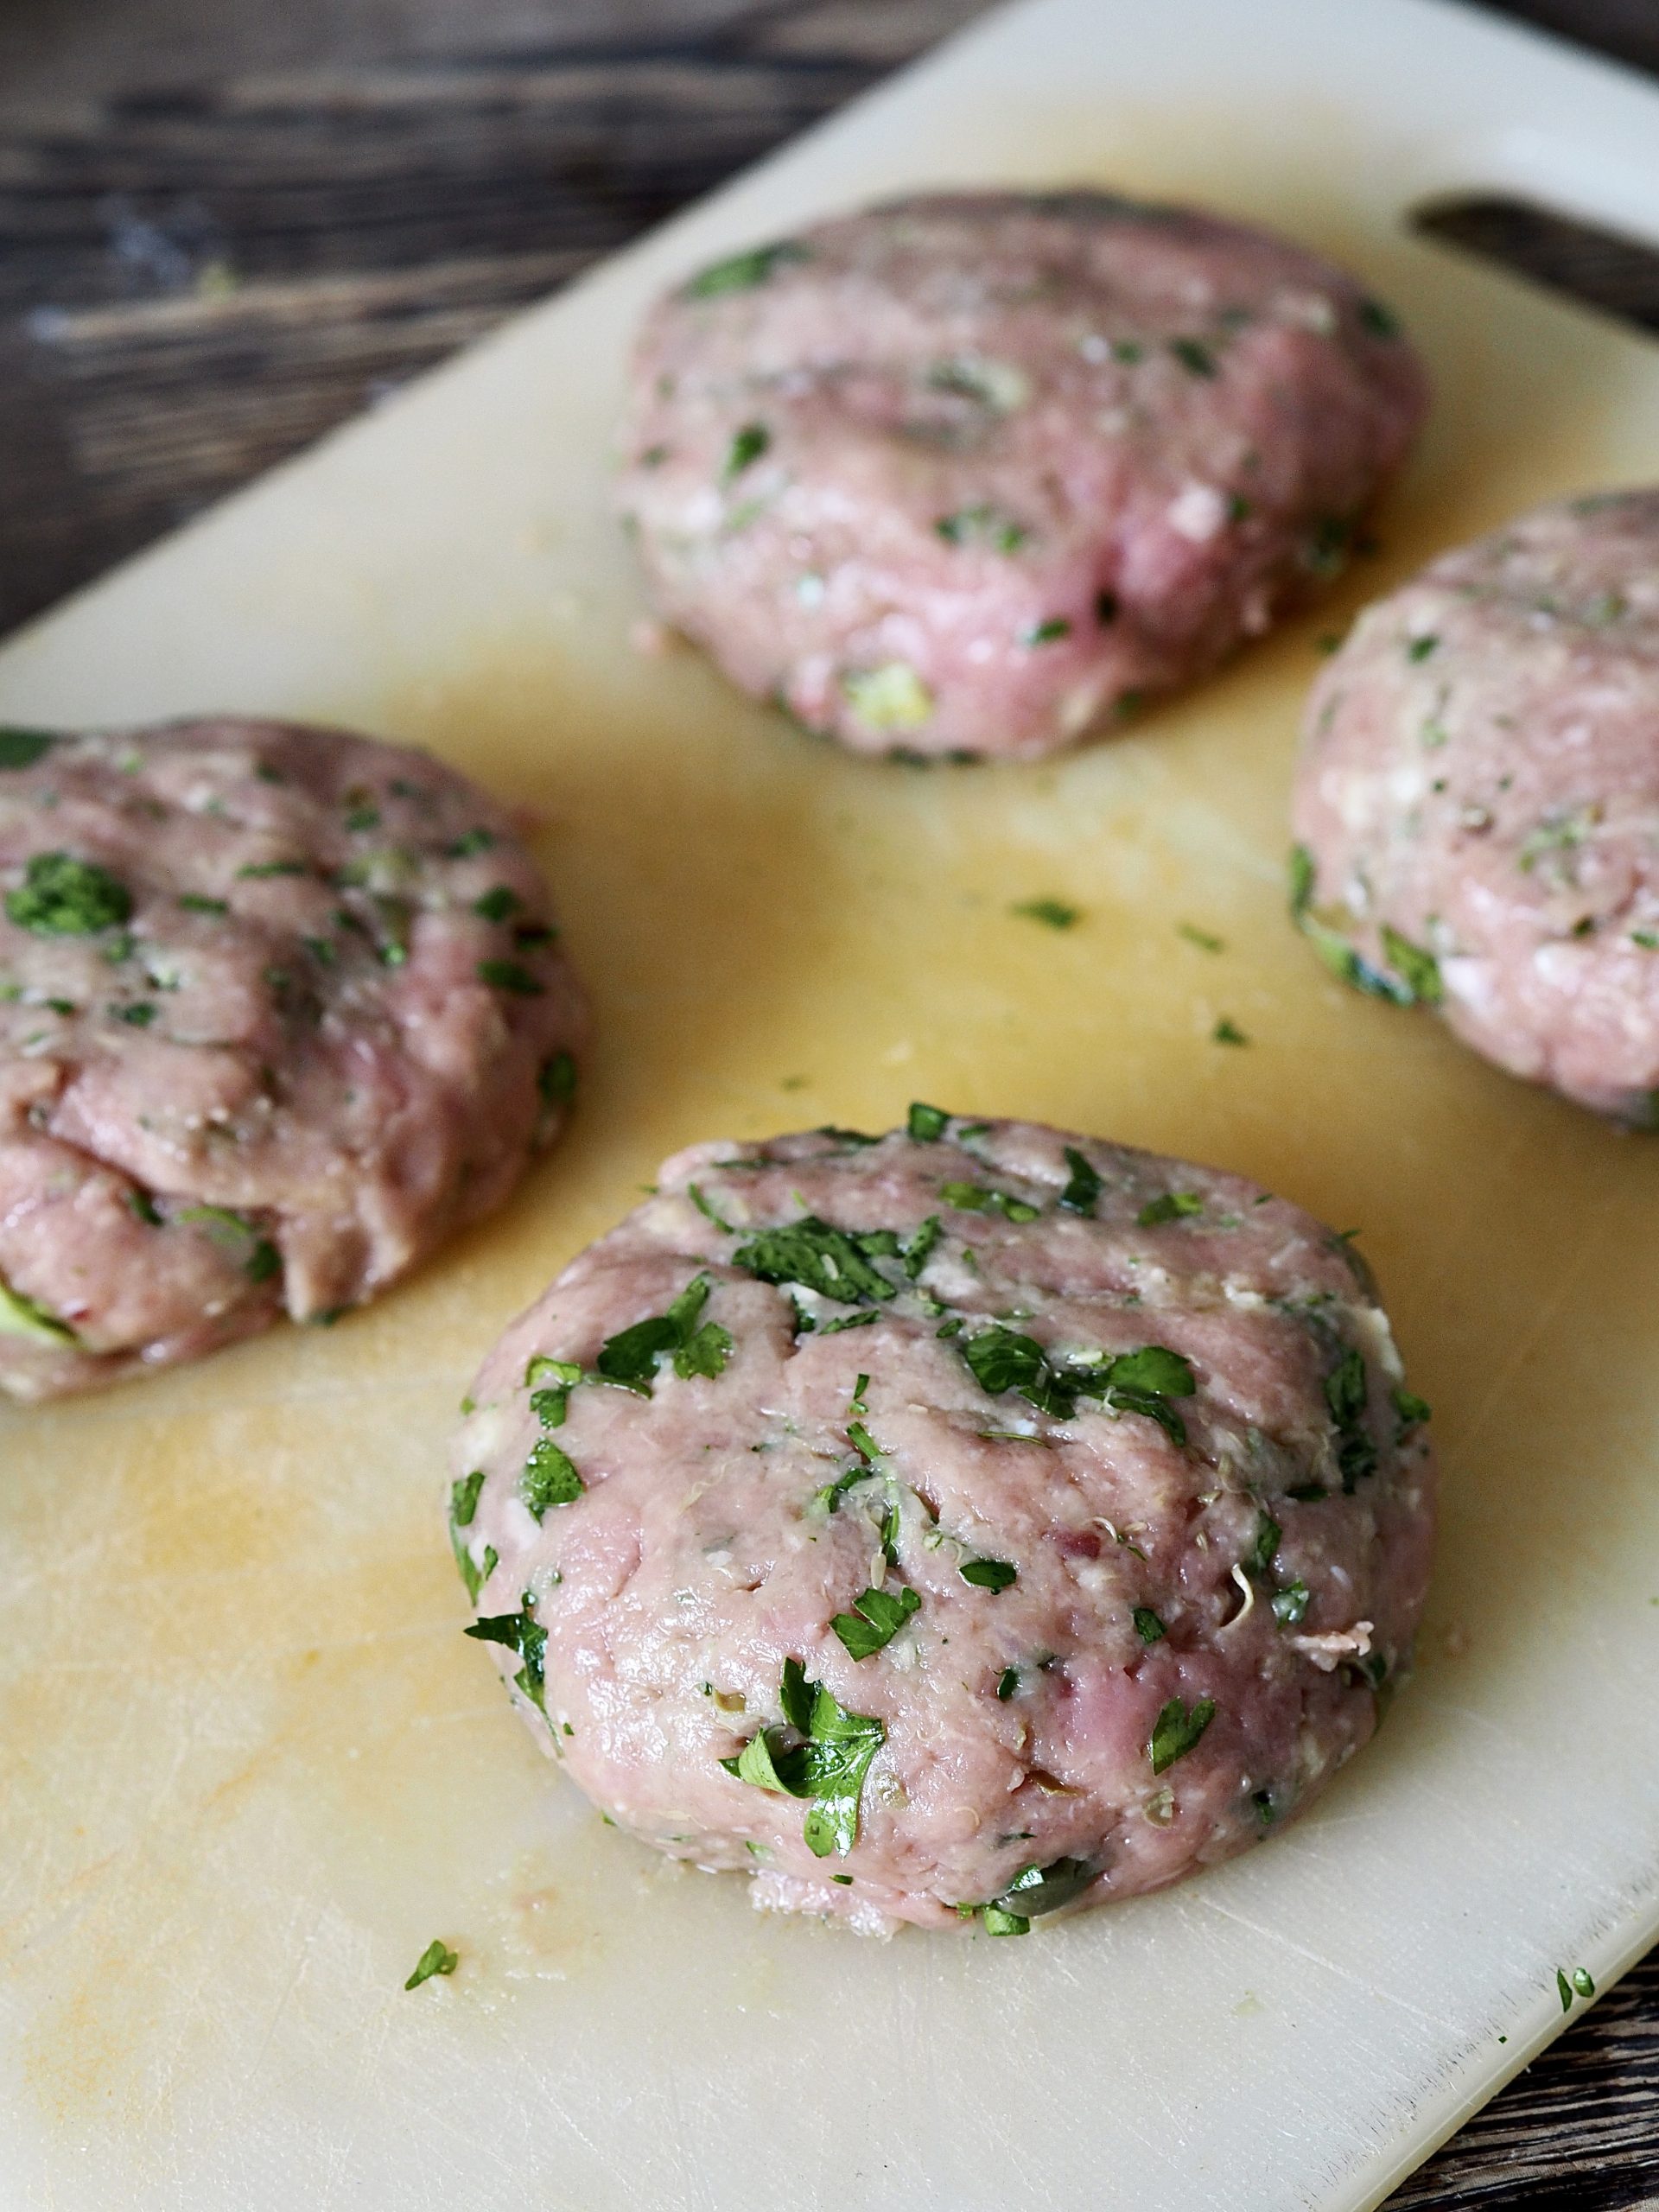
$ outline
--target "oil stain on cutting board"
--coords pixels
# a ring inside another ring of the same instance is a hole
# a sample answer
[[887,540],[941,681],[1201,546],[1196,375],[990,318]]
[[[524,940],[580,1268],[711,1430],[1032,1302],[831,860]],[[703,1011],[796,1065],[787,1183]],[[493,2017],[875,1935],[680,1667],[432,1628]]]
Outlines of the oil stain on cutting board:
[[[1608,1644],[1650,1654],[1651,1439],[1659,1409],[1647,1324],[1659,1285],[1659,1154],[1473,1062],[1433,1024],[1344,994],[1287,927],[1281,882],[1287,776],[1317,639],[1435,549],[1545,493],[1635,473],[1659,444],[1659,370],[1650,352],[1421,245],[1342,226],[1315,163],[1274,171],[1261,144],[1122,125],[1109,165],[1075,114],[1048,135],[1046,167],[1241,205],[1353,258],[1408,315],[1435,366],[1441,404],[1426,450],[1380,524],[1384,546],[1321,608],[1127,736],[1040,769],[912,770],[843,759],[737,699],[693,656],[631,657],[637,594],[595,459],[604,368],[548,359],[544,395],[495,355],[509,464],[483,483],[386,418],[387,453],[454,472],[451,568],[421,587],[340,529],[339,575],[317,576],[300,533],[224,588],[232,629],[264,589],[296,637],[330,597],[357,609],[376,661],[254,652],[251,704],[329,715],[423,742],[529,806],[600,1022],[574,1132],[511,1205],[382,1305],[329,1331],[280,1331],[200,1368],[80,1405],[3,1418],[0,1993],[35,2118],[76,2168],[64,2205],[329,2202],[482,2206],[529,2183],[548,2204],[761,2205],[779,2175],[818,2175],[801,2202],[1000,2202],[998,2101],[963,2098],[990,2070],[1057,2147],[1031,2192],[1065,2191],[1077,2050],[1124,2101],[1123,2174],[1177,2141],[1225,2203],[1230,2164],[1273,2156],[1283,2121],[1231,2084],[1312,2079],[1329,2041],[1393,2079],[1402,2041],[1460,2051],[1502,2031],[1480,2011],[1500,1956],[1545,1988],[1513,1891],[1495,1871],[1488,1901],[1516,1921],[1485,1952],[1464,1933],[1461,1871],[1527,1821],[1568,1834],[1575,1792],[1642,1846],[1639,1777],[1603,1773],[1567,1687],[1588,1607]],[[1421,1676],[1380,1742],[1300,1829],[1234,1868],[1020,1946],[906,1939],[886,1948],[749,1914],[740,1885],[676,1872],[611,1832],[550,1773],[470,1645],[441,1529],[442,1450],[456,1397],[499,1327],[687,1141],[825,1122],[886,1128],[917,1095],[959,1109],[1029,1115],[1243,1169],[1362,1236],[1395,1312],[1414,1387],[1433,1401],[1446,1474],[1445,1539]],[[219,648],[146,635],[140,660],[161,709],[227,681]],[[402,1979],[434,1934],[461,1952],[456,1975],[406,1996]],[[1173,2082],[1145,2031],[1176,2020],[1192,2069]],[[1011,911],[1038,898],[1080,910],[1061,931]],[[539,423],[552,443],[547,484],[523,460]],[[1515,1750],[1525,1745],[1532,1799],[1515,1805]]]

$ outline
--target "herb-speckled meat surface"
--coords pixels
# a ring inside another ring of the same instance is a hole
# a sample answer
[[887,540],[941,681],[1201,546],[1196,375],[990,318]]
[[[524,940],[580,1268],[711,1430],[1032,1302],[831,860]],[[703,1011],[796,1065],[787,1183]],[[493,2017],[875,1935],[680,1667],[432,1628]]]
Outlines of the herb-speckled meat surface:
[[1551,504],[1435,562],[1413,582],[1366,611],[1313,692],[1295,791],[1293,906],[1322,957],[1344,978],[1382,995],[1436,1006],[1465,1042],[1510,1071],[1638,1126],[1659,1126],[1659,488]]
[[1365,1741],[1408,1656],[1427,1582],[1434,1482],[1423,1405],[1407,1392],[1386,1319],[1349,1247],[1304,1213],[1237,1178],[1020,1122],[968,1122],[918,1106],[906,1130],[877,1141],[836,1132],[696,1147],[667,1162],[654,1196],[568,1268],[486,1360],[452,1457],[451,1535],[487,1643],[540,1744],[615,1821],[671,1855],[748,1874],[759,1904],[843,1916],[867,1929],[969,1918],[1001,1935],[1076,1898],[1098,1903],[1166,1884],[1272,1834]]
[[257,721],[219,720],[68,736],[0,729],[0,1389],[35,1399],[195,1356],[260,1329],[282,1313],[313,1319],[361,1301],[405,1272],[454,1226],[499,1204],[563,1116],[586,1022],[581,993],[556,941],[544,883],[504,809],[428,755],[344,734]]
[[709,268],[657,307],[638,347],[620,492],[664,617],[709,650],[734,681],[859,750],[1034,756],[1130,713],[1139,701],[1205,671],[1340,563],[1356,523],[1404,458],[1426,408],[1424,374],[1389,314],[1343,272],[1287,243],[1205,213],[1075,192],[921,196],[842,219]]

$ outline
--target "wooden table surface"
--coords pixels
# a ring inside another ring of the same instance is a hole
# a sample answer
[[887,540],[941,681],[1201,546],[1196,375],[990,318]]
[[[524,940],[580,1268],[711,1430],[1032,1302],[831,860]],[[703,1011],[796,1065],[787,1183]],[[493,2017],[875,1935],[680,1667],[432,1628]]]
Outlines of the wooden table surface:
[[[984,0],[6,0],[0,27],[0,632],[551,289],[980,12]],[[1659,1952],[1575,2024],[1390,2201],[1395,2212],[1503,2206],[1547,2212],[1655,2212],[1659,2206]],[[1592,290],[1659,332],[1659,262],[1490,206],[1447,220],[1452,233]],[[1503,10],[1659,73],[1659,0],[1504,0]]]

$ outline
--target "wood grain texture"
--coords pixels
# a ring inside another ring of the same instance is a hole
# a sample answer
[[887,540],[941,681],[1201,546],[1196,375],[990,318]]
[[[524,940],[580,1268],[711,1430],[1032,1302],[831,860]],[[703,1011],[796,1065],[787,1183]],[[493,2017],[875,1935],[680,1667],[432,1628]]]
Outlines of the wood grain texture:
[[[297,0],[278,10],[248,0],[15,0],[0,16],[0,631],[46,605],[682,206],[981,10],[981,0]],[[1396,2212],[1525,2205],[1535,2212],[1653,2212],[1659,2205],[1659,1954],[1606,1996],[1395,2196]],[[1650,267],[1489,206],[1440,226],[1471,249],[1500,251],[1659,327],[1659,291]],[[1659,0],[1512,0],[1508,11],[1659,71]]]

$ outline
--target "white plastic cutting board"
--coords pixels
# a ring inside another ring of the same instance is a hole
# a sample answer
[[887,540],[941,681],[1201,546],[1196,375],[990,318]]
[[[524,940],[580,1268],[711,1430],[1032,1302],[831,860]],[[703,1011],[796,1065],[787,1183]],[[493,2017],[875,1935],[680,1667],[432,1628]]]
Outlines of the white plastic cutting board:
[[[1038,0],[1000,16],[569,293],[82,598],[0,652],[0,716],[70,723],[227,706],[336,718],[429,744],[533,808],[601,1026],[575,1133],[508,1210],[372,1311],[78,1406],[0,1419],[0,2212],[1286,2212],[1368,2208],[1560,2026],[1557,1967],[1611,1979],[1659,1934],[1659,1152],[1476,1065],[1429,1021],[1344,995],[1288,930],[1279,884],[1287,772],[1315,638],[1430,552],[1548,493],[1659,474],[1659,350],[1403,232],[1402,209],[1446,186],[1517,185],[1659,236],[1659,94],[1432,0]],[[607,1828],[546,1767],[470,1643],[438,1514],[443,1433],[474,1362],[501,1325],[680,1142],[822,1122],[888,1126],[912,1096],[1052,1119],[1245,1169],[1363,1236],[1391,1299],[1414,1384],[1434,1402],[1446,1477],[1442,1557],[1418,1675],[1380,1738],[1302,1827],[1202,1881],[1009,1942],[905,1936],[887,1946],[752,1915],[739,1884],[671,1871]],[[605,509],[604,454],[626,334],[651,293],[704,257],[844,203],[921,181],[1096,179],[1256,215],[1350,260],[1407,315],[1437,375],[1435,424],[1381,528],[1385,547],[1323,608],[1127,736],[1040,769],[912,772],[810,747],[688,657],[632,656],[636,583]],[[1010,901],[1048,893],[1086,910],[1063,938],[1009,917]],[[403,1977],[435,1934],[462,1954],[455,1976],[405,1995]],[[1226,938],[1210,956],[1176,934],[1185,918]],[[1211,1042],[1224,1012],[1252,1042]]]

